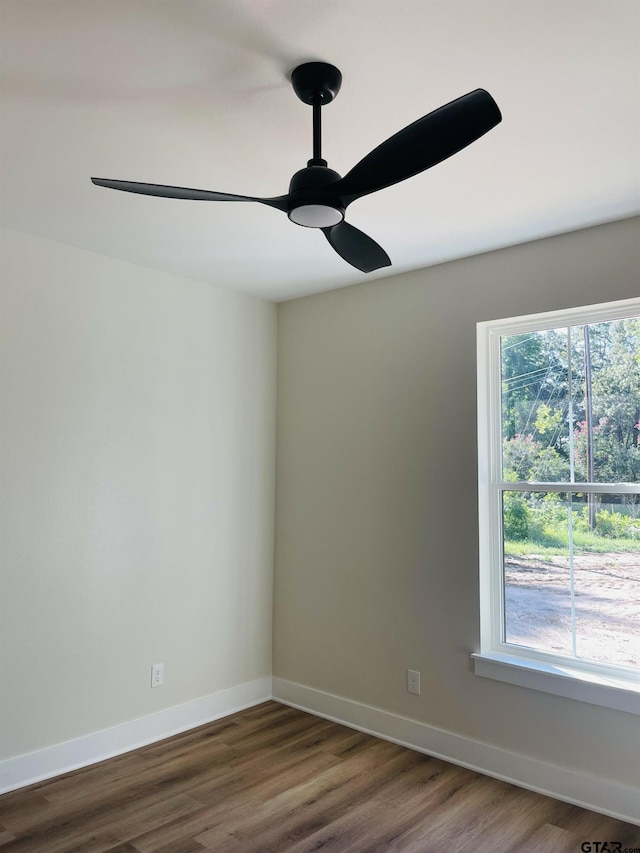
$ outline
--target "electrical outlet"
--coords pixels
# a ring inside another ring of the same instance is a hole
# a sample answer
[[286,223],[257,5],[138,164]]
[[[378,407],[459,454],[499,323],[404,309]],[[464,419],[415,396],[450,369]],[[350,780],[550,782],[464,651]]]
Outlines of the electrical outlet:
[[164,681],[164,663],[154,664],[151,667],[151,688],[155,688],[163,685]]
[[416,695],[420,695],[420,672],[412,670],[407,670],[407,691]]

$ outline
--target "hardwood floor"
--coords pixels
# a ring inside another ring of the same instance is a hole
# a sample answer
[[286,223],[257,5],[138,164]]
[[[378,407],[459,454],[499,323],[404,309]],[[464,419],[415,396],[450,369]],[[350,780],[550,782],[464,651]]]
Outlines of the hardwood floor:
[[640,848],[640,828],[535,794],[270,701],[219,721],[125,755],[0,797],[0,850],[6,853],[303,853],[499,853],[522,851],[534,853],[578,853],[583,841],[618,841],[622,848]]

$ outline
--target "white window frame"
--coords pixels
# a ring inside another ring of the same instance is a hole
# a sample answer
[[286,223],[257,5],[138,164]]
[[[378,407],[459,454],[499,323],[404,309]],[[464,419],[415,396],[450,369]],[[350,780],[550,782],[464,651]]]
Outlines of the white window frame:
[[[502,519],[502,492],[506,490],[567,492],[567,483],[522,483],[503,482],[501,478],[502,457],[501,366],[500,340],[504,336],[640,316],[640,298],[500,320],[477,323],[478,407],[478,470],[480,599],[480,650],[470,655],[477,675],[640,715],[640,671],[584,661],[506,643],[502,639],[504,619]],[[571,490],[626,494],[640,493],[640,484],[597,484],[571,483]]]

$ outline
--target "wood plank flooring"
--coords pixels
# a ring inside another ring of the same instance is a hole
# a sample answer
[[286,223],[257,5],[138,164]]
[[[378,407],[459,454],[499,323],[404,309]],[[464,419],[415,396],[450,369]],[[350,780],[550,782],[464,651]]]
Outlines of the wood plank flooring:
[[615,841],[640,853],[640,828],[535,794],[270,701],[209,725],[121,756],[0,797],[0,852],[5,853],[310,853],[513,853],[578,853],[583,841]]

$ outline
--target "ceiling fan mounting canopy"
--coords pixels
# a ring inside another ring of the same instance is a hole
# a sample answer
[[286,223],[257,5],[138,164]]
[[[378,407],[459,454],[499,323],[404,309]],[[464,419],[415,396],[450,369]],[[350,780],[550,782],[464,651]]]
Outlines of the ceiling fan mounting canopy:
[[342,79],[342,74],[335,66],[322,62],[310,62],[297,66],[291,73],[291,83],[296,94],[300,100],[306,104],[311,105],[320,102],[325,105],[331,102],[337,95],[341,87]]
[[343,177],[329,168],[321,153],[321,110],[338,95],[343,77],[335,66],[322,62],[309,62],[298,66],[291,73],[291,83],[298,98],[313,108],[313,155],[306,167],[293,174],[287,195],[266,198],[154,184],[97,178],[90,179],[96,185],[133,193],[169,198],[193,200],[257,202],[286,213],[291,221],[299,225],[320,228],[333,249],[347,262],[363,272],[369,272],[391,264],[388,254],[371,238],[344,220],[346,208],[355,200],[409,178],[439,163],[466,147],[486,133],[501,121],[500,109],[485,89],[477,89],[429,113],[398,132],[371,151]]

